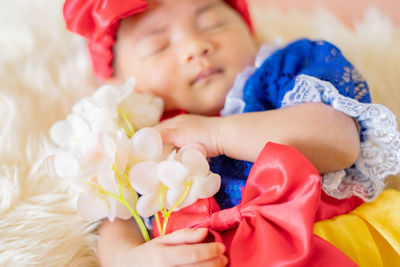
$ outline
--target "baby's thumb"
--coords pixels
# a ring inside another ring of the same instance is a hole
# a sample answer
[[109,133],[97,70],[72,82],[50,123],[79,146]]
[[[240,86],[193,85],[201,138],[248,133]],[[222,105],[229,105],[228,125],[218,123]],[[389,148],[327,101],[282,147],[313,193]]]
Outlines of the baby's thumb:
[[153,127],[160,133],[164,144],[168,144],[177,146],[177,140],[179,137],[179,133],[177,129],[166,126],[162,125],[164,124],[160,124]]
[[184,229],[178,230],[167,235],[156,238],[157,242],[160,243],[170,245],[183,244],[187,244],[198,243],[204,240],[206,237],[208,233],[208,229],[206,228],[201,228],[197,229]]

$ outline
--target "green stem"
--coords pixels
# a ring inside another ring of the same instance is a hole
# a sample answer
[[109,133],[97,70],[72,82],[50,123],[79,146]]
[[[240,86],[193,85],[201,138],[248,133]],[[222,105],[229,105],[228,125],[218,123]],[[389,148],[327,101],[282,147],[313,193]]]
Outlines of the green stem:
[[100,193],[103,193],[113,198],[114,199],[119,200],[120,197],[113,193],[107,190],[106,190],[102,187],[101,186],[94,183],[85,179],[82,179],[83,181],[96,188],[96,189],[100,191]]
[[115,165],[115,163],[112,168],[113,168],[113,169],[117,175],[118,179],[119,182],[117,186],[118,188],[118,190],[120,194],[121,199],[124,199],[124,195],[123,188],[122,179]]
[[94,183],[85,179],[83,179],[84,181],[98,189],[100,192],[105,194],[109,196],[118,201],[128,208],[128,209],[131,213],[139,227],[143,237],[146,242],[150,240],[150,238],[146,228],[141,218],[138,214],[136,210],[137,209],[132,209],[132,208],[129,204],[122,196],[118,196],[113,193]]
[[181,197],[167,212],[168,216],[172,213],[173,210],[177,208],[177,206],[179,206],[186,197],[192,184],[192,183],[193,182],[190,181],[186,182],[186,187],[184,192]]
[[129,210],[133,216],[140,229],[140,230],[145,241],[146,242],[148,242],[150,239],[149,235],[145,226],[141,218],[138,214],[136,210],[132,209],[128,202],[124,199],[121,199],[120,202],[126,206]]
[[120,107],[118,107],[118,114],[120,115],[127,126],[128,129],[126,129],[123,127],[121,128],[124,128],[129,138],[131,138],[135,133],[134,127],[132,125],[129,120],[128,116],[124,113]]
[[163,213],[162,214],[162,215],[164,219],[162,230],[160,235],[165,235],[167,227],[168,220],[173,210],[177,208],[182,202],[186,197],[193,182],[189,181],[187,182],[186,183],[186,187],[184,192],[178,201],[167,211]]
[[164,203],[165,195],[168,189],[165,185],[162,185],[162,189],[160,194],[159,197],[159,205],[160,213],[161,211],[163,218],[166,211]]
[[162,230],[162,234],[160,235],[165,235],[167,226],[167,224],[169,217],[170,214],[169,213],[165,219],[164,217],[164,220]]
[[158,230],[158,231],[161,236],[162,232],[161,225],[159,217],[158,212],[156,212],[155,217]]

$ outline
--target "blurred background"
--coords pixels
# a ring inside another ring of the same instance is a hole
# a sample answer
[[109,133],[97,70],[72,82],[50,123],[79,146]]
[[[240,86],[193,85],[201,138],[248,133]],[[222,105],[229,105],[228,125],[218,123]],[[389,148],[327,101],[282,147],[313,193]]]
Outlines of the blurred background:
[[300,12],[310,12],[317,8],[323,8],[339,18],[348,26],[353,27],[355,21],[361,20],[366,10],[371,7],[374,7],[380,10],[383,15],[389,17],[395,25],[400,25],[400,0],[248,0],[251,4],[262,7],[269,8],[273,7],[285,12],[296,10]]

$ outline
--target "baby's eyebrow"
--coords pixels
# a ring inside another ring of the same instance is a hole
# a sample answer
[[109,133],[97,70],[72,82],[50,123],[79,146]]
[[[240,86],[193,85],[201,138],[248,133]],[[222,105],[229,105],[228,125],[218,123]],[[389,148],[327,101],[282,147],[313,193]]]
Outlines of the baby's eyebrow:
[[198,16],[203,13],[219,5],[221,3],[217,2],[211,2],[213,3],[208,3],[203,6],[199,7],[195,12],[195,15]]
[[[217,2],[214,2],[210,3],[206,3],[205,5],[201,6],[196,10],[195,11],[195,16],[198,16],[207,11],[219,5],[221,3]],[[145,38],[153,36],[160,34],[165,33],[167,29],[166,25],[165,27],[159,27],[151,30],[147,32],[143,35],[143,38]]]
[[165,33],[167,29],[167,27],[159,27],[154,29],[153,29],[145,33],[143,37],[149,37],[160,34]]

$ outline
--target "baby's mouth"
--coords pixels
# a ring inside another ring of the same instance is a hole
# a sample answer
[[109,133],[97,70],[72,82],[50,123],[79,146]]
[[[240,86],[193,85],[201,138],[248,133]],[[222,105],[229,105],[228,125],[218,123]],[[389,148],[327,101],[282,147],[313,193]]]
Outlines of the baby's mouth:
[[191,86],[207,80],[212,76],[220,74],[224,72],[222,68],[215,68],[211,67],[201,71],[190,83]]

